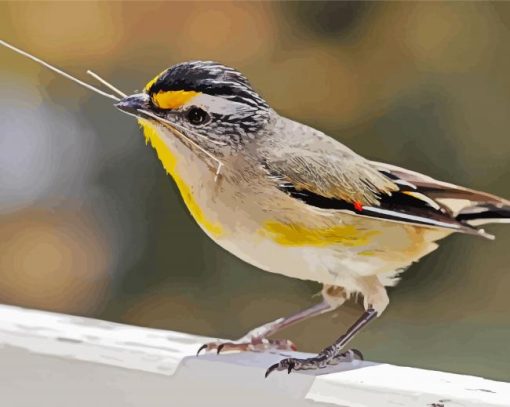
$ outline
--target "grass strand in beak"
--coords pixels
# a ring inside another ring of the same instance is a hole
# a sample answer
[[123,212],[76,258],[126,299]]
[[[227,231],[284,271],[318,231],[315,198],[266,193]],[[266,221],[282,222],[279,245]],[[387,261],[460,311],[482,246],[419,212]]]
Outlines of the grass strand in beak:
[[65,77],[86,88],[105,97],[109,98],[116,101],[120,100],[119,98],[111,94],[104,92],[97,88],[85,82],[78,79],[56,67],[10,44],[0,39],[0,44],[14,51],[19,54],[28,58]]

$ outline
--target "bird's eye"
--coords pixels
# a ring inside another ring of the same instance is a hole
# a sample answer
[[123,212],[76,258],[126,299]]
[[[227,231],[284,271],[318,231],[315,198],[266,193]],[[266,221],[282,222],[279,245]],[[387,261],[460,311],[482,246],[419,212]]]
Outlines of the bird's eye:
[[201,108],[195,107],[190,108],[187,113],[187,118],[190,123],[194,125],[199,125],[205,123],[209,118],[209,114]]

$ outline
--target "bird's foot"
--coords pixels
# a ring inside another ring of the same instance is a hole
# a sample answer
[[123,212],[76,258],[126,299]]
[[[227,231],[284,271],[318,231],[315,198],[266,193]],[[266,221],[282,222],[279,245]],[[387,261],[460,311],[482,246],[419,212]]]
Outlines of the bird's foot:
[[294,351],[298,349],[292,341],[284,339],[272,339],[255,337],[248,340],[242,339],[238,341],[230,342],[213,342],[205,344],[198,350],[197,355],[204,350],[207,352],[216,350],[216,353],[238,351],[236,352],[251,351],[259,352],[275,350],[282,351]]
[[361,352],[355,349],[351,349],[342,353],[338,353],[337,349],[333,346],[326,348],[314,357],[304,359],[292,358],[286,358],[268,368],[265,374],[266,379],[274,370],[281,371],[285,370],[290,374],[293,370],[297,371],[302,370],[314,370],[323,368],[340,363],[351,362],[354,360],[363,360],[363,356]]

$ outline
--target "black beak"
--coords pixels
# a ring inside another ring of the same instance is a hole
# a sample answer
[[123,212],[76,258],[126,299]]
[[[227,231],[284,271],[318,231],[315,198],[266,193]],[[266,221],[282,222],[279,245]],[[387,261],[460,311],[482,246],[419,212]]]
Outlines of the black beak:
[[140,93],[138,94],[131,95],[124,98],[115,104],[115,107],[124,112],[138,116],[143,116],[143,113],[139,112],[139,110],[150,110],[149,99],[149,95],[145,93]]

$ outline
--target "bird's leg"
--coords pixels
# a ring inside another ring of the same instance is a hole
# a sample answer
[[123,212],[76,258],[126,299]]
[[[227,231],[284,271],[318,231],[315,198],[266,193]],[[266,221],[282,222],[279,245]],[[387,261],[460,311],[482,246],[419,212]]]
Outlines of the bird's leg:
[[381,284],[376,277],[370,277],[361,282],[365,297],[365,306],[366,310],[360,318],[341,336],[330,346],[323,349],[317,356],[305,359],[291,358],[287,358],[282,360],[278,363],[271,366],[266,372],[266,378],[273,370],[287,370],[289,374],[293,370],[307,370],[323,368],[331,364],[335,364],[340,360],[346,357],[348,353],[341,353],[344,348],[356,335],[360,331],[371,321],[383,312],[389,302],[385,288]]
[[[338,359],[347,357],[346,353],[341,353],[347,343],[366,325],[377,316],[377,312],[370,307],[347,331],[344,335],[340,336],[332,345],[323,349],[317,356],[305,359],[291,358],[287,358],[282,360],[278,363],[271,366],[266,372],[266,378],[273,370],[287,370],[289,374],[293,370],[303,370],[324,368],[328,365],[333,363]],[[355,356],[360,356],[358,352],[353,351]]]
[[198,352],[199,353],[204,349],[208,351],[215,350],[219,353],[223,350],[226,351],[260,351],[272,349],[277,350],[296,350],[295,346],[291,341],[284,339],[270,339],[266,337],[271,335],[282,329],[311,317],[318,315],[331,310],[331,306],[325,300],[323,302],[302,310],[290,316],[283,318],[279,318],[251,330],[242,337],[236,341],[230,342],[214,342],[203,345]]
[[296,346],[289,340],[283,339],[271,339],[267,337],[284,328],[288,327],[304,320],[324,313],[335,309],[343,303],[346,298],[345,291],[339,287],[329,286],[324,286],[322,291],[323,301],[320,303],[300,311],[290,316],[284,318],[280,318],[265,324],[250,331],[238,340],[231,342],[214,342],[203,345],[198,352],[199,353],[203,350],[210,351],[215,349],[218,353],[222,351],[253,351],[276,350],[296,350]]

